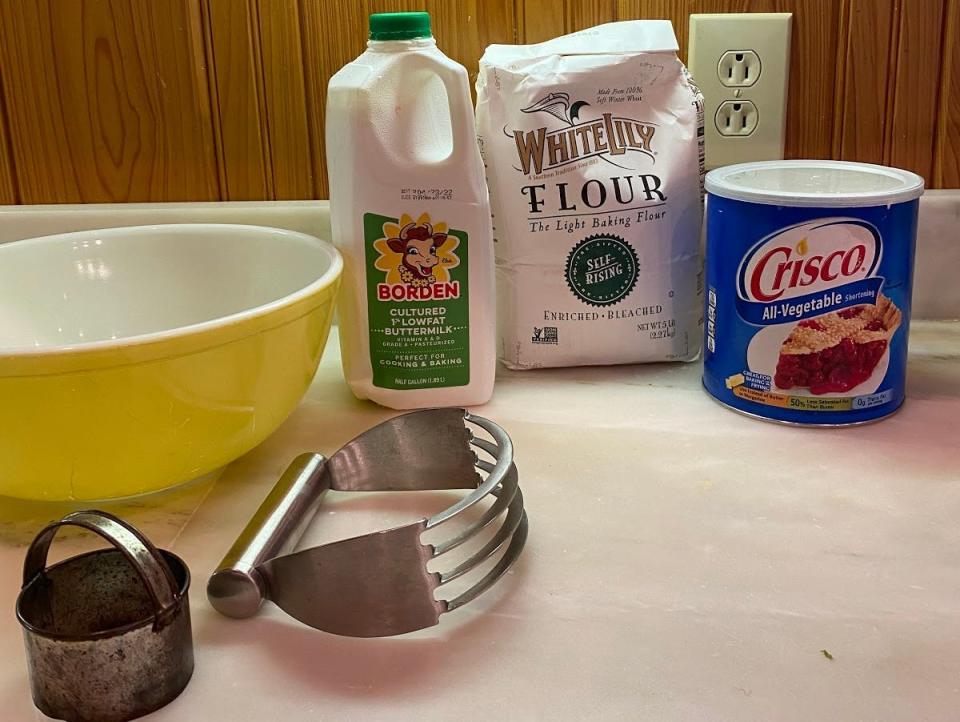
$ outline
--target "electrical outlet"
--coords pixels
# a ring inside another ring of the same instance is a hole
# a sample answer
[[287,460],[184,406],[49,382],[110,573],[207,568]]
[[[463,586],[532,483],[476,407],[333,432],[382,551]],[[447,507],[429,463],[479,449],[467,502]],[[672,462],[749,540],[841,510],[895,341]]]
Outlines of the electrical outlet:
[[704,95],[705,104],[706,166],[712,168],[734,163],[783,158],[784,150],[792,13],[743,13],[739,14],[694,14],[690,16],[689,69]]
[[732,50],[724,53],[718,65],[718,73],[720,81],[726,87],[748,87],[754,85],[759,77],[762,67],[760,60],[756,53],[751,50]]
[[737,136],[742,137],[751,135],[757,129],[758,119],[758,110],[752,101],[724,101],[719,107],[715,116],[715,123],[717,131],[723,136]]

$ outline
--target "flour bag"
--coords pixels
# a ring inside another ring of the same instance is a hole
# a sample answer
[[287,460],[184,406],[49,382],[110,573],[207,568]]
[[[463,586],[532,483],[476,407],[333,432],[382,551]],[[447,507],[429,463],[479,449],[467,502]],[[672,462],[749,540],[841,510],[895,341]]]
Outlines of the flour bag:
[[702,268],[700,252],[703,171],[703,98],[676,54],[678,47],[670,21],[628,21],[602,25],[535,45],[491,45],[482,56],[477,83],[477,129],[491,197],[498,282],[500,357],[509,368],[521,369],[561,366],[691,360],[698,356],[702,331]]

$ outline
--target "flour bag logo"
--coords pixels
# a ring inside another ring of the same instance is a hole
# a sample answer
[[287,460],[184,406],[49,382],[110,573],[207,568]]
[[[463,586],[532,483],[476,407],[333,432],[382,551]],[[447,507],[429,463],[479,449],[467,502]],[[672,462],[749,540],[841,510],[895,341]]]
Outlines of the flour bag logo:
[[563,92],[551,92],[520,111],[524,113],[546,113],[563,122],[565,127],[551,130],[541,127],[531,131],[514,130],[513,135],[523,174],[541,174],[546,171],[593,157],[599,157],[619,167],[625,167],[619,163],[630,153],[639,153],[653,160],[655,154],[651,145],[656,129],[655,124],[618,116],[608,112],[595,119],[580,119],[581,111],[590,104],[584,101],[570,102],[570,94]]

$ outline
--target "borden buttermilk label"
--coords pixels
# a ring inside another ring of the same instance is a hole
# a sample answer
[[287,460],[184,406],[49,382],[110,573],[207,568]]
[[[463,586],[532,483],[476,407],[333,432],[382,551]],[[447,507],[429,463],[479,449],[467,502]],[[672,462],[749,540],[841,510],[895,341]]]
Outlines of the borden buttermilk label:
[[398,217],[367,213],[364,218],[368,289],[369,342],[374,386],[391,389],[433,388],[467,385],[470,379],[469,358],[469,322],[467,250],[468,237],[466,232],[450,228],[440,219],[432,219],[428,213],[402,214]]

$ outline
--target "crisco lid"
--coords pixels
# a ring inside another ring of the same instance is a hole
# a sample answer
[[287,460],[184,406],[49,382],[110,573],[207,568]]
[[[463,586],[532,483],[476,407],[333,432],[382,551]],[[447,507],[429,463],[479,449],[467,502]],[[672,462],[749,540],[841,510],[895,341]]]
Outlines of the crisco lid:
[[426,12],[400,12],[396,13],[376,13],[371,15],[369,19],[369,39],[376,41],[403,40],[432,37],[430,15]]
[[706,175],[705,186],[708,193],[726,198],[763,204],[802,207],[863,207],[889,205],[917,199],[924,191],[924,179],[918,175],[905,170],[873,164],[839,161],[813,160],[778,160],[731,165],[712,170]]

